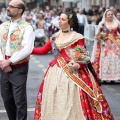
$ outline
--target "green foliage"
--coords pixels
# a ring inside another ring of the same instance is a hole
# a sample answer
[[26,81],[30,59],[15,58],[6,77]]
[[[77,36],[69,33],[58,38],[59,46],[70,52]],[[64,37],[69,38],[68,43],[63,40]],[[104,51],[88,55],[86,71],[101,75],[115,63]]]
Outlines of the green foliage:
[[79,46],[77,46],[74,48],[74,52],[75,51],[83,52],[83,48]]

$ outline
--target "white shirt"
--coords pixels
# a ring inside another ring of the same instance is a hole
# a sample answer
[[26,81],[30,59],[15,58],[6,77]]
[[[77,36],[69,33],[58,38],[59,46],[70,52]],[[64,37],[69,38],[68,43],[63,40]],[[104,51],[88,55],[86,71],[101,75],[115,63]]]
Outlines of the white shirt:
[[54,18],[53,16],[51,22],[55,27],[59,28],[59,16],[55,16]]
[[[32,26],[30,25],[27,26],[24,34],[23,37],[22,43],[21,43],[23,48],[19,51],[15,52],[12,56],[11,56],[11,54],[10,47],[10,35],[13,29],[16,27],[18,19],[17,21],[11,22],[9,30],[8,37],[6,45],[6,55],[11,57],[11,58],[10,59],[11,62],[14,63],[19,61],[23,59],[29,55],[30,55],[34,47],[35,34],[34,33]],[[5,59],[4,58],[2,53],[0,48],[0,61],[1,60]],[[1,35],[0,37],[0,46],[1,48]]]
[[88,23],[86,15],[82,14],[77,13],[79,14],[77,14],[78,22],[84,25],[87,25]]

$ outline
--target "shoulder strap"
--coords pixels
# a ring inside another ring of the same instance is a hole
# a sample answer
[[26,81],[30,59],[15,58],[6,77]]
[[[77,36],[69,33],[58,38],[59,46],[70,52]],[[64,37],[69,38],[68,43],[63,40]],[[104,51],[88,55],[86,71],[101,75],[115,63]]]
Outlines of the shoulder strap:
[[116,43],[116,44],[120,49],[120,43],[118,42],[117,41],[114,36],[113,34],[108,34],[108,40],[109,38],[112,42]]
[[85,92],[94,100],[94,104],[97,110],[97,112],[101,113],[102,112],[101,101],[103,101],[104,97],[103,94],[99,94],[98,91],[98,89],[94,80],[93,81],[94,78],[90,72],[89,70],[88,70],[90,74],[90,76],[92,79],[91,78],[93,85],[93,90],[80,78],[76,76],[76,75],[72,73],[66,65],[66,63],[62,57],[60,56],[59,55],[57,59],[59,64],[65,72],[71,79],[76,85],[77,85]]

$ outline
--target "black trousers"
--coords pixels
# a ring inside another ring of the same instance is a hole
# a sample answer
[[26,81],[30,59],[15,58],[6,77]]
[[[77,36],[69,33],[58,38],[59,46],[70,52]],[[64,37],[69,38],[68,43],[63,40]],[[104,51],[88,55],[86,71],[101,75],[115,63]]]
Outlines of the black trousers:
[[82,26],[80,25],[78,29],[78,32],[83,35],[84,35],[84,26]]
[[6,73],[3,71],[2,70],[1,79],[1,96],[2,96],[5,108],[6,109],[9,120],[27,120],[27,103],[26,86],[28,70],[28,64],[24,64],[26,65],[22,65],[18,67],[12,68],[12,72]]

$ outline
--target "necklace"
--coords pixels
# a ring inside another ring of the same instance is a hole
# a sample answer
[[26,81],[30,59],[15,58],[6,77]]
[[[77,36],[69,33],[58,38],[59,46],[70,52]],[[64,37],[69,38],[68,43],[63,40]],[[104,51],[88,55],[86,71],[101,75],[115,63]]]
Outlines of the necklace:
[[71,31],[72,30],[62,30],[62,33],[67,33]]

